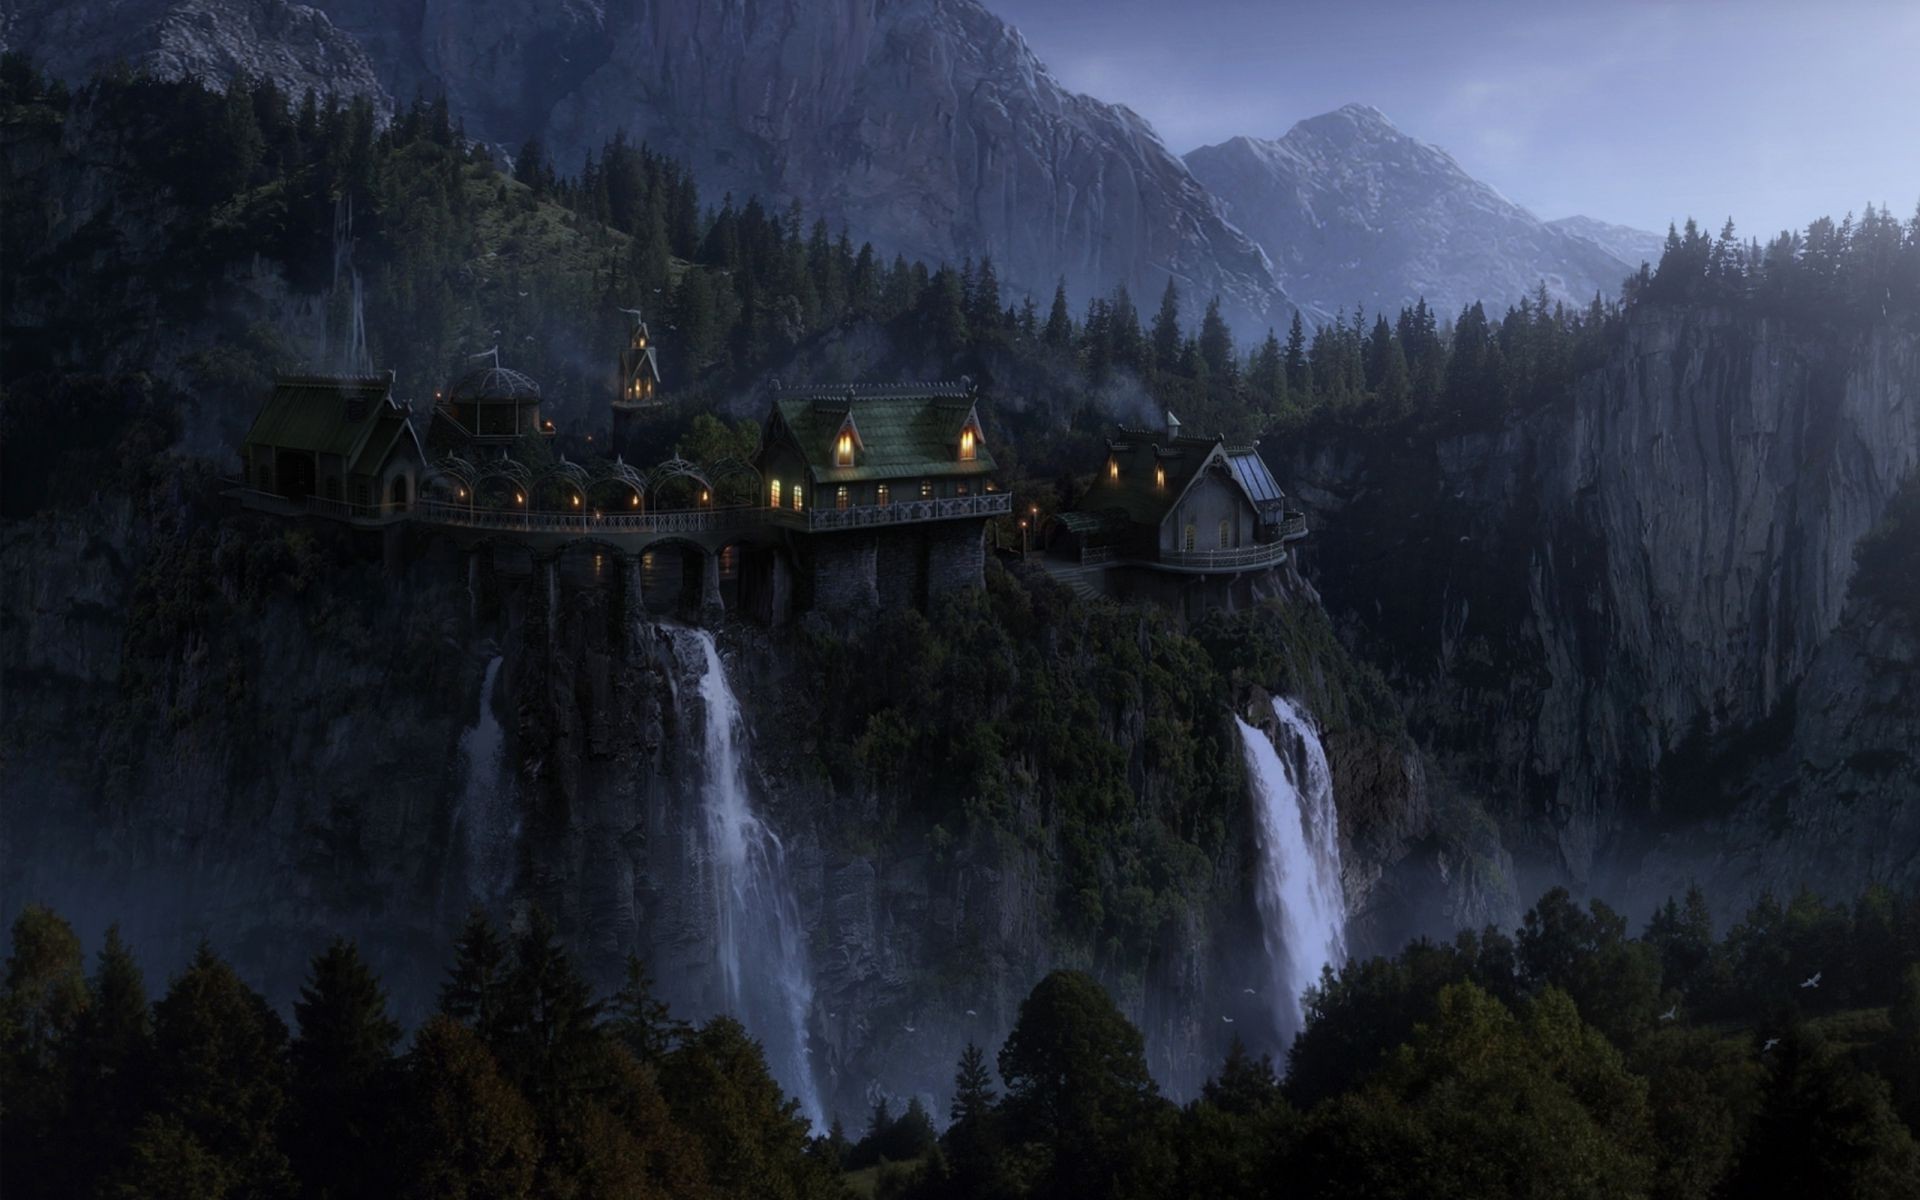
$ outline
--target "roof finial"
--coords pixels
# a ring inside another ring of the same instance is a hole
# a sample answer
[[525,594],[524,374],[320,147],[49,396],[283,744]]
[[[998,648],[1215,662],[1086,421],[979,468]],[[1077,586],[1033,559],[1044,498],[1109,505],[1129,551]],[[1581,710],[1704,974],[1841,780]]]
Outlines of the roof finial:
[[1165,424],[1167,437],[1170,443],[1180,435],[1181,423],[1178,417],[1169,409],[1165,414]]
[[491,357],[495,369],[498,369],[500,365],[499,358],[499,348],[497,344],[487,351],[477,353],[469,356],[470,359],[475,359],[483,357]]

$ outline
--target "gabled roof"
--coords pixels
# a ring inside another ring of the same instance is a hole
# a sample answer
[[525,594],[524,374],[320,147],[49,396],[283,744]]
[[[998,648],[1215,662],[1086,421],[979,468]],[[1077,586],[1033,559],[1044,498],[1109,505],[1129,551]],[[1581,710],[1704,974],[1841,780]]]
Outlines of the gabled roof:
[[[976,438],[974,459],[959,460],[960,434],[968,424],[980,427],[971,385],[965,382],[879,385],[839,385],[775,390],[766,441],[784,440],[792,445],[807,463],[816,482],[824,484],[903,478],[982,475],[997,469],[983,438]],[[834,442],[850,416],[857,428],[858,448],[852,468],[834,465]]]
[[540,385],[530,377],[516,370],[496,365],[490,365],[469,372],[454,383],[448,392],[447,403],[502,402],[527,403],[541,400]]
[[391,393],[393,378],[391,371],[373,376],[277,376],[274,390],[256,417],[245,439],[246,444],[340,456],[349,461],[349,472],[374,471],[400,437],[412,438],[416,454],[420,446],[408,419],[408,411],[393,400]]
[[[1208,462],[1224,452],[1219,438],[1177,436],[1170,439],[1152,432],[1122,428],[1108,442],[1110,455],[1120,464],[1119,480],[1109,480],[1106,464],[1101,464],[1094,483],[1076,507],[1088,513],[1117,508],[1138,524],[1158,526]],[[1152,471],[1157,466],[1165,471],[1165,484],[1156,484]]]
[[1284,506],[1285,495],[1266,464],[1255,449],[1230,449],[1227,456],[1235,478],[1256,506],[1262,509]]

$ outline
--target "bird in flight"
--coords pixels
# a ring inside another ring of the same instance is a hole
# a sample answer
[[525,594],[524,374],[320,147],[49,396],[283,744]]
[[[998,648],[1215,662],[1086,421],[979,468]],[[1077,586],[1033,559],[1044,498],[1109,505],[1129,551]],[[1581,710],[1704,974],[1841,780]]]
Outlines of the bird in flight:
[[1255,989],[1248,987],[1243,988],[1243,993],[1247,995],[1257,995]]
[[1664,1013],[1660,1015],[1659,1019],[1663,1021],[1674,1020],[1677,1016],[1677,1003]]
[[1776,1037],[1767,1040],[1763,1045],[1762,1052],[1770,1051],[1779,1044],[1780,1039]]
[[970,1016],[976,1016],[977,1014],[975,1010],[971,1009],[965,1010],[965,1015]]
[[1222,1017],[1223,1022],[1230,1024],[1234,1024],[1234,1019],[1223,1014]]
[[911,1024],[903,1024],[903,1029],[910,1034],[917,1032],[915,1027]]
[[1800,988],[1815,988],[1819,987],[1823,972],[1817,971],[1814,974],[1800,984]]

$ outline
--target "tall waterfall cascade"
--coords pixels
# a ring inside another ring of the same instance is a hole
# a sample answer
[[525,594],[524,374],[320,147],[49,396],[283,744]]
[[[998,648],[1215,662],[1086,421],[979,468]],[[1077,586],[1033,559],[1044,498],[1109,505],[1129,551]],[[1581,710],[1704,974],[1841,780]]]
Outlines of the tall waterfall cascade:
[[511,785],[502,778],[501,768],[505,737],[494,711],[495,694],[503,659],[497,655],[490,660],[484,674],[476,720],[461,736],[460,752],[465,773],[463,788],[453,819],[453,835],[462,842],[466,857],[469,900],[484,903],[501,899],[511,889],[520,822]]
[[1236,717],[1250,778],[1254,834],[1259,860],[1256,894],[1269,979],[1270,1011],[1283,1046],[1304,1027],[1302,994],[1319,980],[1323,965],[1340,966],[1345,958],[1345,908],[1338,837],[1338,819],[1329,767],[1318,732],[1309,718],[1290,701],[1276,696],[1271,703],[1279,726],[1276,738]]
[[683,667],[697,674],[705,719],[702,795],[705,824],[705,874],[711,890],[714,947],[724,1004],[764,1046],[771,1071],[816,1129],[824,1128],[825,1119],[811,1060],[808,1033],[813,995],[804,931],[787,873],[784,846],[772,828],[754,812],[747,783],[745,740],[740,710],[711,632],[678,627],[667,630]]

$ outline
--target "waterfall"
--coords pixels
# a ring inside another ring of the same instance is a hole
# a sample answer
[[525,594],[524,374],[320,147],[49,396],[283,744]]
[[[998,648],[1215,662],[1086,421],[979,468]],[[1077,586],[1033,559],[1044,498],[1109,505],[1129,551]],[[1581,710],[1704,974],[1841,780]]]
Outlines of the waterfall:
[[511,889],[520,824],[511,787],[500,777],[505,735],[494,713],[494,699],[502,658],[495,655],[486,668],[476,720],[461,736],[460,750],[465,769],[464,789],[452,822],[452,836],[465,839],[469,901],[485,903],[500,899]]
[[818,1129],[824,1127],[824,1116],[811,1064],[807,1033],[813,997],[804,936],[796,902],[786,877],[784,849],[775,832],[754,813],[748,793],[740,712],[711,632],[678,627],[667,629],[683,667],[697,675],[705,715],[703,800],[706,867],[712,900],[713,942],[725,1005],[765,1047],[769,1066],[782,1088],[799,1099],[803,1115]]
[[1270,982],[1270,1009],[1283,1045],[1303,1027],[1302,993],[1318,981],[1323,965],[1339,966],[1344,960],[1345,908],[1338,841],[1338,820],[1329,768],[1319,736],[1311,722],[1290,702],[1276,696],[1271,703],[1279,725],[1279,748],[1261,730],[1236,717],[1253,788],[1255,842],[1261,859],[1256,892]]

